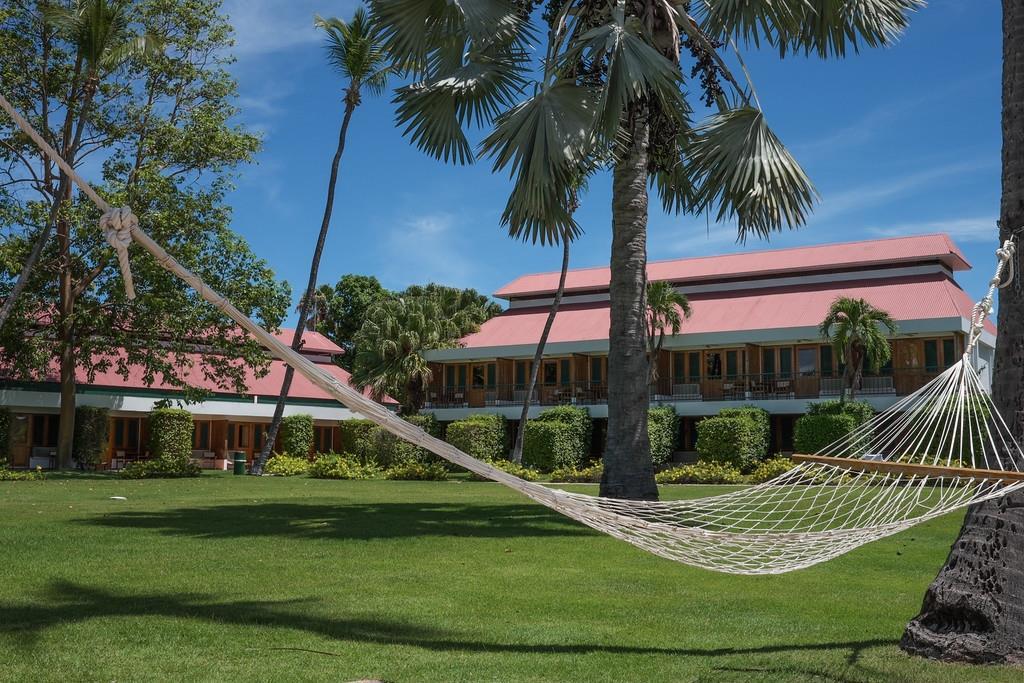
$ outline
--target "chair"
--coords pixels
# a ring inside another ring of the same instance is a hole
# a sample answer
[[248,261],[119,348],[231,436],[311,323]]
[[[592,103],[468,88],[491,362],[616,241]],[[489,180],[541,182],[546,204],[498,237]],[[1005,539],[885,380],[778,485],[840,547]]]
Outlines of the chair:
[[775,383],[774,394],[777,397],[783,397],[792,394],[791,383],[789,380],[780,380]]
[[702,400],[702,396],[699,383],[680,383],[672,385],[672,399],[677,400]]

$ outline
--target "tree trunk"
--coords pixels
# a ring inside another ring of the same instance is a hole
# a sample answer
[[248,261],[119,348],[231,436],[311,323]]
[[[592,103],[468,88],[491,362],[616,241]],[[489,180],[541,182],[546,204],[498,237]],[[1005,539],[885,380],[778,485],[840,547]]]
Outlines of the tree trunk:
[[533,394],[535,390],[540,367],[543,358],[544,348],[563,296],[569,263],[570,251],[570,242],[566,235],[562,235],[563,251],[559,283],[535,352],[528,389],[524,398],[514,446],[511,457],[512,462],[521,463],[524,433]]
[[633,106],[625,128],[629,134],[628,150],[615,166],[613,177],[613,234],[611,258],[607,442],[600,491],[601,496],[634,499],[656,499],[658,495],[651,458],[648,432],[649,384],[649,366],[646,336],[646,236],[648,212],[648,195],[647,180],[649,125],[645,105]]
[[[358,101],[358,95],[353,96],[353,90],[350,88],[335,154],[332,161],[324,212],[316,246],[312,260],[307,287],[300,302],[299,312],[291,346],[296,351],[300,349],[308,315],[315,294],[319,267],[333,211],[335,192],[341,159],[344,152],[348,127]],[[252,473],[257,475],[261,474],[276,439],[294,375],[294,369],[288,364],[271,424],[258,457],[254,463]]]
[[[60,335],[59,347],[60,351],[60,413],[57,450],[57,461],[60,468],[64,469],[73,467],[73,442],[76,399],[75,368],[76,364],[73,314],[74,310],[74,300],[72,288],[72,273],[70,259],[70,227],[67,219],[59,219],[57,223],[57,234],[60,257],[59,287],[60,305],[59,329]],[[58,202],[64,201],[64,197],[58,197]]]
[[[922,610],[907,626],[900,646],[909,653],[942,660],[978,663],[1024,663],[1024,494],[1018,493],[970,507],[958,538],[954,543],[945,564],[925,594]],[[1024,4],[1017,0],[1003,0],[1003,105],[1002,194],[1000,228],[1000,241],[1008,239],[1024,225]],[[1014,285],[1000,291],[997,323],[999,334],[992,377],[994,403],[1019,442],[1024,432],[1024,287]]]

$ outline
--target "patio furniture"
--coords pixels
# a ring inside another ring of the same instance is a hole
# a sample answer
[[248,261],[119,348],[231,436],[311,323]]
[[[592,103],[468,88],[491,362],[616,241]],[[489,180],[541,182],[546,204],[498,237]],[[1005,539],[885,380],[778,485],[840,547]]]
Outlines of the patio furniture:
[[672,385],[672,398],[675,400],[702,400],[702,395],[699,383],[680,383]]

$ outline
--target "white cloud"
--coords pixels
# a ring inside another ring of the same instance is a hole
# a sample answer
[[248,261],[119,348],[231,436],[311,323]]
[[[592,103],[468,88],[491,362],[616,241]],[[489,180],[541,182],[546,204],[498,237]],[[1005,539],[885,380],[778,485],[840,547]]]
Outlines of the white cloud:
[[867,232],[873,236],[884,237],[894,237],[915,234],[946,233],[957,242],[990,242],[997,238],[996,216],[971,217],[902,223],[880,227],[870,227]]
[[477,268],[469,256],[473,247],[472,242],[458,237],[455,233],[462,220],[445,211],[414,216],[401,222],[387,234],[382,255],[385,285],[395,289],[401,289],[411,284],[424,284],[428,282],[440,282],[450,286],[473,287],[477,274]]
[[357,3],[351,0],[326,4],[319,0],[225,0],[223,7],[235,31],[236,44],[233,53],[243,62],[253,57],[266,55],[317,42],[322,38],[312,23],[316,13],[346,16],[352,11]]

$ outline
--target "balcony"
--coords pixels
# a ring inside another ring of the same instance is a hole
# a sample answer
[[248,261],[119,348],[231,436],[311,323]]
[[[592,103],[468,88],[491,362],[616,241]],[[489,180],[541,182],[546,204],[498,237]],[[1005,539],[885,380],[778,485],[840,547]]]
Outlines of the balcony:
[[[777,373],[770,375],[758,374],[703,378],[695,382],[680,382],[662,377],[651,386],[651,403],[730,401],[798,400],[838,398],[842,389],[843,378],[816,374],[785,375]],[[526,396],[526,386],[518,384],[499,384],[489,387],[460,387],[432,388],[428,392],[424,409],[479,408],[521,406]],[[572,381],[536,387],[531,403],[537,406],[580,405],[603,405],[607,403],[607,385],[603,382]],[[890,373],[864,376],[857,396],[903,396],[914,392],[940,373],[939,369],[907,368]]]

